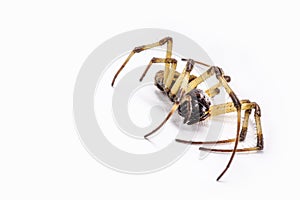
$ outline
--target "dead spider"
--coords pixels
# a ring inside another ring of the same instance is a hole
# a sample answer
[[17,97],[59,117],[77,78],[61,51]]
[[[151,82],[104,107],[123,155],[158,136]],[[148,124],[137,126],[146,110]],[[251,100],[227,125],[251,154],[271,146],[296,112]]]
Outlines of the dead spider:
[[[188,141],[177,139],[175,140],[179,142],[193,144],[213,144],[230,143],[234,142],[234,149],[215,149],[200,147],[199,149],[201,150],[217,152],[232,152],[231,156],[228,163],[222,173],[218,176],[217,181],[223,176],[230,166],[236,152],[241,152],[258,151],[263,149],[263,137],[260,118],[261,114],[260,108],[257,103],[246,100],[239,100],[228,84],[230,81],[230,76],[225,76],[223,70],[219,67],[215,66],[211,66],[202,62],[197,61],[190,59],[181,59],[187,62],[185,67],[181,73],[176,71],[177,64],[177,60],[172,57],[172,49],[173,41],[171,37],[166,37],[155,43],[136,47],[135,47],[115,75],[111,83],[112,87],[117,77],[133,55],[142,51],[167,44],[166,58],[152,58],[140,79],[141,82],[153,63],[165,63],[165,70],[158,71],[155,76],[155,85],[168,96],[170,100],[174,103],[169,113],[161,124],[155,129],[143,137],[147,138],[163,126],[177,109],[180,116],[184,117],[184,123],[191,125],[207,119],[206,118],[237,111],[237,130],[235,138],[216,141]],[[254,108],[254,116],[256,125],[257,143],[255,147],[243,148],[237,148],[239,141],[244,141],[246,136],[249,118],[251,112]],[[212,105],[208,97],[213,97],[220,92],[219,87],[223,86],[232,100],[232,102],[216,105]],[[206,80],[214,74],[218,80],[218,83],[204,92],[203,90],[197,88],[198,85]],[[190,74],[193,68],[195,63],[208,67],[208,70],[206,71],[198,77]],[[244,110],[244,120],[240,131],[241,121],[241,111]]]

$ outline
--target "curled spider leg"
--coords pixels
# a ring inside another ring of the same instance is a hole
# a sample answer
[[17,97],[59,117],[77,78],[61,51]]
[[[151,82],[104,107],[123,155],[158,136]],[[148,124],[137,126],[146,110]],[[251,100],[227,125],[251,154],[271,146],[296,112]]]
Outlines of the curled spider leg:
[[[156,47],[161,46],[167,43],[166,59],[167,58],[171,58],[172,54],[172,47],[173,41],[171,37],[166,37],[155,43],[139,46],[134,48],[128,56],[122,65],[114,76],[112,81],[111,86],[113,86],[117,77],[124,68],[128,62],[135,53],[139,53],[145,50],[147,50]],[[165,65],[165,80],[168,75],[169,71],[169,67],[170,65],[171,64],[167,63]]]
[[175,102],[172,107],[171,110],[167,116],[159,126],[149,133],[144,136],[144,138],[146,138],[153,134],[157,131],[165,124],[178,108],[180,104],[181,100],[185,94],[185,93],[182,88],[178,91],[177,97],[176,95],[175,100]]
[[151,135],[153,134],[163,126],[169,119],[177,109],[179,105],[179,103],[175,103],[171,109],[171,110],[167,116],[159,126],[149,133],[144,136],[145,140],[146,139]]

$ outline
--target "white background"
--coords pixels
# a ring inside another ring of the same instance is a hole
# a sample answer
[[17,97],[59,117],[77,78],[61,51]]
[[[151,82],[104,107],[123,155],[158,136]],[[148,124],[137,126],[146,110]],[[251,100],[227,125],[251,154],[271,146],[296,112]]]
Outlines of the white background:
[[[246,4],[239,1],[132,1],[117,1],[111,0],[106,2],[96,1],[52,1],[46,4],[39,1],[12,1],[0,3],[0,90],[1,94],[0,109],[0,199],[7,199],[98,199],[102,198],[143,199],[192,199],[196,198],[249,199],[283,197],[295,195],[296,183],[292,181],[299,179],[296,145],[292,145],[299,139],[299,131],[295,125],[297,100],[297,89],[292,89],[292,84],[297,85],[299,58],[299,7],[296,1],[250,1]],[[191,161],[197,158],[196,149],[190,149],[189,154],[170,167],[157,173],[139,176],[118,173],[101,165],[90,156],[82,145],[76,132],[72,114],[72,94],[76,77],[84,60],[97,46],[114,35],[133,29],[147,27],[171,29],[186,35],[201,45],[216,64],[223,67],[232,78],[232,85],[239,97],[253,99],[261,104],[266,147],[264,154],[239,155],[221,183],[216,182],[215,178],[225,165],[229,157],[227,155],[213,154],[203,160]]]

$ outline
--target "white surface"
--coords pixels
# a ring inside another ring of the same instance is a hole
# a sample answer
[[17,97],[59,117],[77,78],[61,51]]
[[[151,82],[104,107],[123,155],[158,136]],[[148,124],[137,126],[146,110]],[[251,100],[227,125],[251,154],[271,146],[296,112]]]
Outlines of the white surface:
[[[272,1],[253,1],[247,4],[237,1],[196,1],[173,2],[168,3],[160,1],[111,1],[103,3],[91,1],[80,2],[66,1],[52,1],[46,4],[39,1],[13,1],[0,3],[0,20],[1,24],[0,41],[0,89],[1,93],[0,116],[0,156],[0,199],[93,199],[110,198],[135,199],[190,199],[194,198],[209,199],[249,199],[283,197],[295,195],[296,184],[291,181],[299,179],[296,147],[293,143],[299,141],[299,131],[295,125],[296,99],[295,94],[298,90],[291,88],[292,79],[296,81],[299,54],[298,3],[291,1],[276,2]],[[144,27],[166,28],[182,33],[196,41],[204,48],[215,63],[223,68],[232,78],[231,86],[241,98],[247,98],[257,101],[262,107],[262,123],[265,136],[265,150],[263,154],[240,155],[235,158],[232,166],[221,183],[215,181],[216,176],[220,173],[230,156],[211,153],[205,160],[198,160],[198,148],[191,148],[185,156],[172,166],[157,173],[138,176],[118,173],[101,165],[90,156],[81,144],[75,129],[72,113],[72,96],[75,80],[82,64],[91,51],[107,39],[121,32]]]

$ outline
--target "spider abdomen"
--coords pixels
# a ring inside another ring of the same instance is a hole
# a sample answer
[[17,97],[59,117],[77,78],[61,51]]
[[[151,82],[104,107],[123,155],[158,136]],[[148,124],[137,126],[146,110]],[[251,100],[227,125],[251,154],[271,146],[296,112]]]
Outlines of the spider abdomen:
[[189,125],[197,123],[204,120],[208,117],[209,117],[209,113],[208,113],[211,103],[208,98],[201,89],[194,89],[186,95],[186,100],[181,103],[178,109],[178,112],[180,116],[184,117],[184,122],[188,124]]

